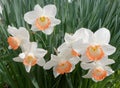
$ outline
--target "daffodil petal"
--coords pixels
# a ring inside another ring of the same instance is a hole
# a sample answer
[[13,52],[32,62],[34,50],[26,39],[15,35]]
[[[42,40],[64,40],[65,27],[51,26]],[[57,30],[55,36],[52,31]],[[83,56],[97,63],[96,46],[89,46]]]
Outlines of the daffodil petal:
[[91,78],[92,76],[92,70],[89,70],[87,74],[81,77],[86,78]]
[[113,46],[108,44],[106,45],[102,45],[102,48],[106,55],[110,55],[113,54],[116,50],[117,49]]
[[51,23],[51,27],[55,26],[61,23],[61,21],[60,20],[53,17],[51,19],[50,17]]
[[53,74],[55,78],[60,74],[56,72],[55,67],[53,67]]
[[31,66],[30,64],[29,66],[25,66],[26,71],[29,72],[30,72]]
[[44,33],[48,35],[49,35],[53,32],[54,28],[55,27],[51,27],[47,29],[42,31]]
[[55,5],[50,4],[43,7],[44,14],[46,14],[51,17],[55,17],[57,10]]
[[65,33],[65,37],[64,38],[65,42],[67,42],[68,43],[73,41],[72,35],[71,35],[67,33]]
[[81,62],[81,64],[80,64],[82,68],[86,70],[89,69],[94,68],[95,67],[94,63],[91,63]]
[[72,64],[76,65],[81,59],[78,57],[74,57],[69,60]]
[[114,73],[114,72],[109,66],[105,66],[104,68],[107,72],[107,76],[108,76]]
[[44,69],[50,69],[57,64],[55,61],[51,60],[49,61],[44,65]]
[[35,52],[35,54],[39,57],[44,57],[47,52],[46,50],[42,49],[37,49]]
[[101,28],[97,30],[94,34],[95,37],[97,42],[100,43],[104,43],[108,44],[110,40],[110,31],[108,29],[104,28]]
[[20,57],[16,57],[12,59],[16,62],[23,62],[23,58],[22,60]]
[[39,58],[41,59],[38,59],[37,64],[40,66],[44,66],[45,64],[45,60],[43,58]]
[[41,13],[42,16],[43,10],[42,8],[41,8],[39,4],[37,4],[36,6],[35,4],[34,11],[38,12],[39,17]]
[[24,19],[28,24],[34,24],[34,23],[39,16],[37,15],[39,15],[38,12],[34,11],[30,11],[26,13],[25,12]]

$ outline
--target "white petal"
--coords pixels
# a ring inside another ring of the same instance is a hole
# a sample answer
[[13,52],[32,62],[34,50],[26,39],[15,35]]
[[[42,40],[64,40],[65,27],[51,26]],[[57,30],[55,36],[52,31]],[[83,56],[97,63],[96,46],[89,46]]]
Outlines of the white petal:
[[48,28],[48,29],[41,31],[47,35],[49,35],[53,32],[54,28],[52,27]]
[[30,52],[33,52],[34,54],[34,52],[37,48],[37,43],[35,42],[31,42]]
[[61,23],[62,22],[58,19],[54,18],[50,18],[51,20],[51,25],[52,27],[57,25]]
[[26,13],[25,12],[24,19],[28,24],[34,24],[34,23],[39,16],[39,13],[35,11],[30,11]]
[[37,13],[38,11],[39,16],[43,14],[43,10],[38,3],[37,5],[35,5],[34,9]]
[[28,30],[23,27],[20,27],[18,31],[19,33],[17,36],[18,38],[26,41],[29,41],[30,36],[28,31],[26,31]]
[[20,53],[19,56],[22,60],[23,59],[25,58],[25,53]]
[[32,25],[31,30],[37,32],[35,31],[39,31],[39,29],[34,25]]
[[44,69],[50,69],[56,65],[57,63],[55,61],[51,60],[49,61],[44,65]]
[[55,5],[49,5],[51,4],[44,6],[43,10],[45,15],[47,15],[51,17],[55,17],[57,10]]
[[114,73],[114,72],[109,66],[105,66],[104,68],[107,72],[107,76],[108,76]]
[[75,65],[72,65],[72,67],[70,71],[71,72],[75,69]]
[[69,60],[72,64],[76,65],[80,60],[80,57],[74,57]]
[[92,78],[92,70],[89,70],[87,74],[81,77],[86,78]]
[[65,33],[65,37],[64,38],[65,42],[69,43],[73,41],[72,35],[68,34],[69,33]]
[[95,64],[94,66],[94,63],[91,63],[81,62],[81,64],[80,64],[82,68],[86,70],[89,69],[94,68]]
[[83,54],[86,52],[86,49],[89,44],[87,43],[82,43],[84,42],[80,39],[81,40],[77,40],[77,41],[73,43],[73,49],[78,52],[78,53]]
[[30,72],[31,66],[30,64],[29,66],[25,66],[26,71],[29,72]]
[[115,47],[108,44],[106,45],[102,45],[102,48],[106,55],[110,55],[114,53],[116,50],[116,48]]
[[86,62],[91,62],[86,55],[87,54],[83,54],[81,57],[81,61]]
[[37,64],[40,66],[44,66],[45,65],[45,61],[44,58],[40,58],[40,60],[39,58]]
[[7,31],[8,29],[8,31],[12,36],[16,36],[20,33],[18,33],[18,29],[9,25]]
[[108,65],[115,63],[116,62],[112,59],[104,58],[99,61],[103,66]]
[[34,52],[36,56],[40,57],[44,57],[47,52],[47,50],[42,49],[38,48],[38,50],[37,48],[35,52]]
[[67,44],[66,43],[63,43],[57,48],[58,52],[62,52],[65,48],[66,50]]
[[22,60],[20,57],[16,57],[12,59],[16,62],[23,62],[23,58]]
[[110,39],[110,31],[108,29],[104,28],[101,28],[97,30],[94,34],[95,37],[97,42],[102,43],[109,43]]
[[55,67],[53,69],[53,74],[55,78],[60,74],[56,72]]

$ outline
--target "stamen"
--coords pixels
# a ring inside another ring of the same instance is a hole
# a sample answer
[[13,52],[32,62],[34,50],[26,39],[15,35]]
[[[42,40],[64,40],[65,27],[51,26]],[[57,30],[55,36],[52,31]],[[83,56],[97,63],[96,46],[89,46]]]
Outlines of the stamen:
[[86,54],[89,60],[94,61],[96,61],[102,59],[104,56],[104,52],[101,47],[102,46],[96,45],[94,46],[89,46],[86,51]]
[[92,72],[92,76],[95,80],[99,81],[104,79],[107,75],[107,71],[100,67],[95,68]]
[[7,41],[8,41],[10,47],[14,50],[18,49],[18,48],[20,45],[20,40],[19,40],[15,37],[13,37],[9,36]]
[[48,28],[49,28],[49,27],[51,23],[50,19],[47,17],[41,16],[43,17],[37,18],[37,19],[35,23],[36,27],[40,30],[44,30]]
[[23,61],[23,64],[29,66],[29,65],[33,66],[37,63],[37,59],[33,56],[32,55],[28,55],[28,57],[27,55]]
[[61,62],[57,65],[56,70],[59,74],[69,73],[72,67],[72,64],[68,61],[63,61]]

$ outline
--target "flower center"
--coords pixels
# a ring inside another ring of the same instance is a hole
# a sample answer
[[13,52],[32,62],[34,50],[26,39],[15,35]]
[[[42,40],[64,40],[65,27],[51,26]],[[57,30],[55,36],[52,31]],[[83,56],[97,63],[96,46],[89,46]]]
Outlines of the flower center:
[[23,64],[29,66],[27,65],[33,66],[37,63],[37,59],[33,56],[31,55],[29,55],[25,57],[23,61]]
[[9,36],[7,40],[10,47],[14,50],[18,49],[18,48],[20,45],[20,40],[15,37]]
[[89,46],[86,51],[86,54],[89,60],[94,61],[102,59],[104,56],[104,52],[101,47],[102,46],[96,45],[92,46]]
[[75,56],[80,56],[79,52],[78,54],[73,48],[71,52],[72,54],[72,56],[77,57]]
[[35,23],[36,27],[40,30],[44,30],[50,27],[51,22],[49,18],[44,16],[37,18]]
[[72,64],[68,61],[63,61],[59,63],[56,68],[56,71],[61,74],[68,73],[69,73],[72,67]]
[[98,68],[93,69],[92,74],[92,76],[95,80],[99,81],[104,79],[107,75],[107,71],[100,67],[96,67]]

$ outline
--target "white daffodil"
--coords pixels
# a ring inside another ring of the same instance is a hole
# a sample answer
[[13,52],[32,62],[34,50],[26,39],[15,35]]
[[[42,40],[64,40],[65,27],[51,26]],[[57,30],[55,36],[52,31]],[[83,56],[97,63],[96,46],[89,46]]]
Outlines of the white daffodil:
[[27,42],[29,43],[24,43],[23,48],[22,46],[22,50],[23,52],[19,54],[19,57],[16,57],[12,59],[17,62],[22,62],[25,66],[27,72],[29,72],[32,66],[36,65],[37,63],[39,66],[43,66],[45,63],[45,61],[43,57],[44,57],[47,52],[46,50],[39,48],[37,48],[37,43],[35,42]]
[[49,35],[53,32],[54,28],[54,26],[58,25],[58,23],[59,25],[61,21],[60,20],[55,18],[55,16],[57,12],[56,6],[51,4],[49,5],[47,5],[42,8],[37,4],[34,8],[34,10],[32,11],[27,12],[24,16],[24,18],[27,23],[32,25],[32,26],[31,30],[36,31],[41,31],[46,34]]
[[113,54],[116,50],[117,49],[113,46],[109,44],[110,38],[110,33],[108,29],[104,28],[101,28],[94,33],[91,31],[90,30],[86,30],[87,37],[88,37],[86,42],[83,42],[79,41],[74,43],[73,45],[73,49],[79,53],[82,54],[82,61],[88,62],[92,61],[96,61],[101,59],[108,55],[109,55]]
[[59,50],[57,51],[61,53],[65,51],[67,51],[65,50],[71,51],[72,55],[76,56],[80,56],[80,54],[76,52],[73,48],[73,45],[76,41],[76,44],[79,40],[81,42],[85,42],[89,39],[87,39],[88,37],[86,33],[86,29],[87,30],[89,29],[81,28],[80,29],[76,31],[73,35],[71,34],[66,33],[64,38],[65,42],[60,46],[59,46],[57,50]]
[[115,72],[108,66],[106,66],[114,63],[115,63],[114,60],[110,59],[108,59],[107,57],[100,60],[101,61],[96,61],[91,63],[83,62],[81,63],[81,67],[86,70],[90,69],[89,70],[87,74],[82,77],[87,78],[92,78],[95,82],[100,81],[101,81],[106,77],[112,74],[113,73]]
[[53,72],[55,79],[58,75],[72,72],[75,67],[75,66],[78,62],[76,61],[79,61],[73,58],[69,58],[69,59],[61,55],[55,56],[56,55],[51,55],[51,60],[47,62],[44,66],[44,69],[49,69],[53,67]]
[[29,32],[23,27],[21,27],[18,29],[14,27],[8,26],[8,32],[13,36],[9,36],[7,42],[8,40],[9,46],[9,48],[14,50],[18,49],[18,47],[23,45],[25,42],[29,42],[29,37],[30,39]]

